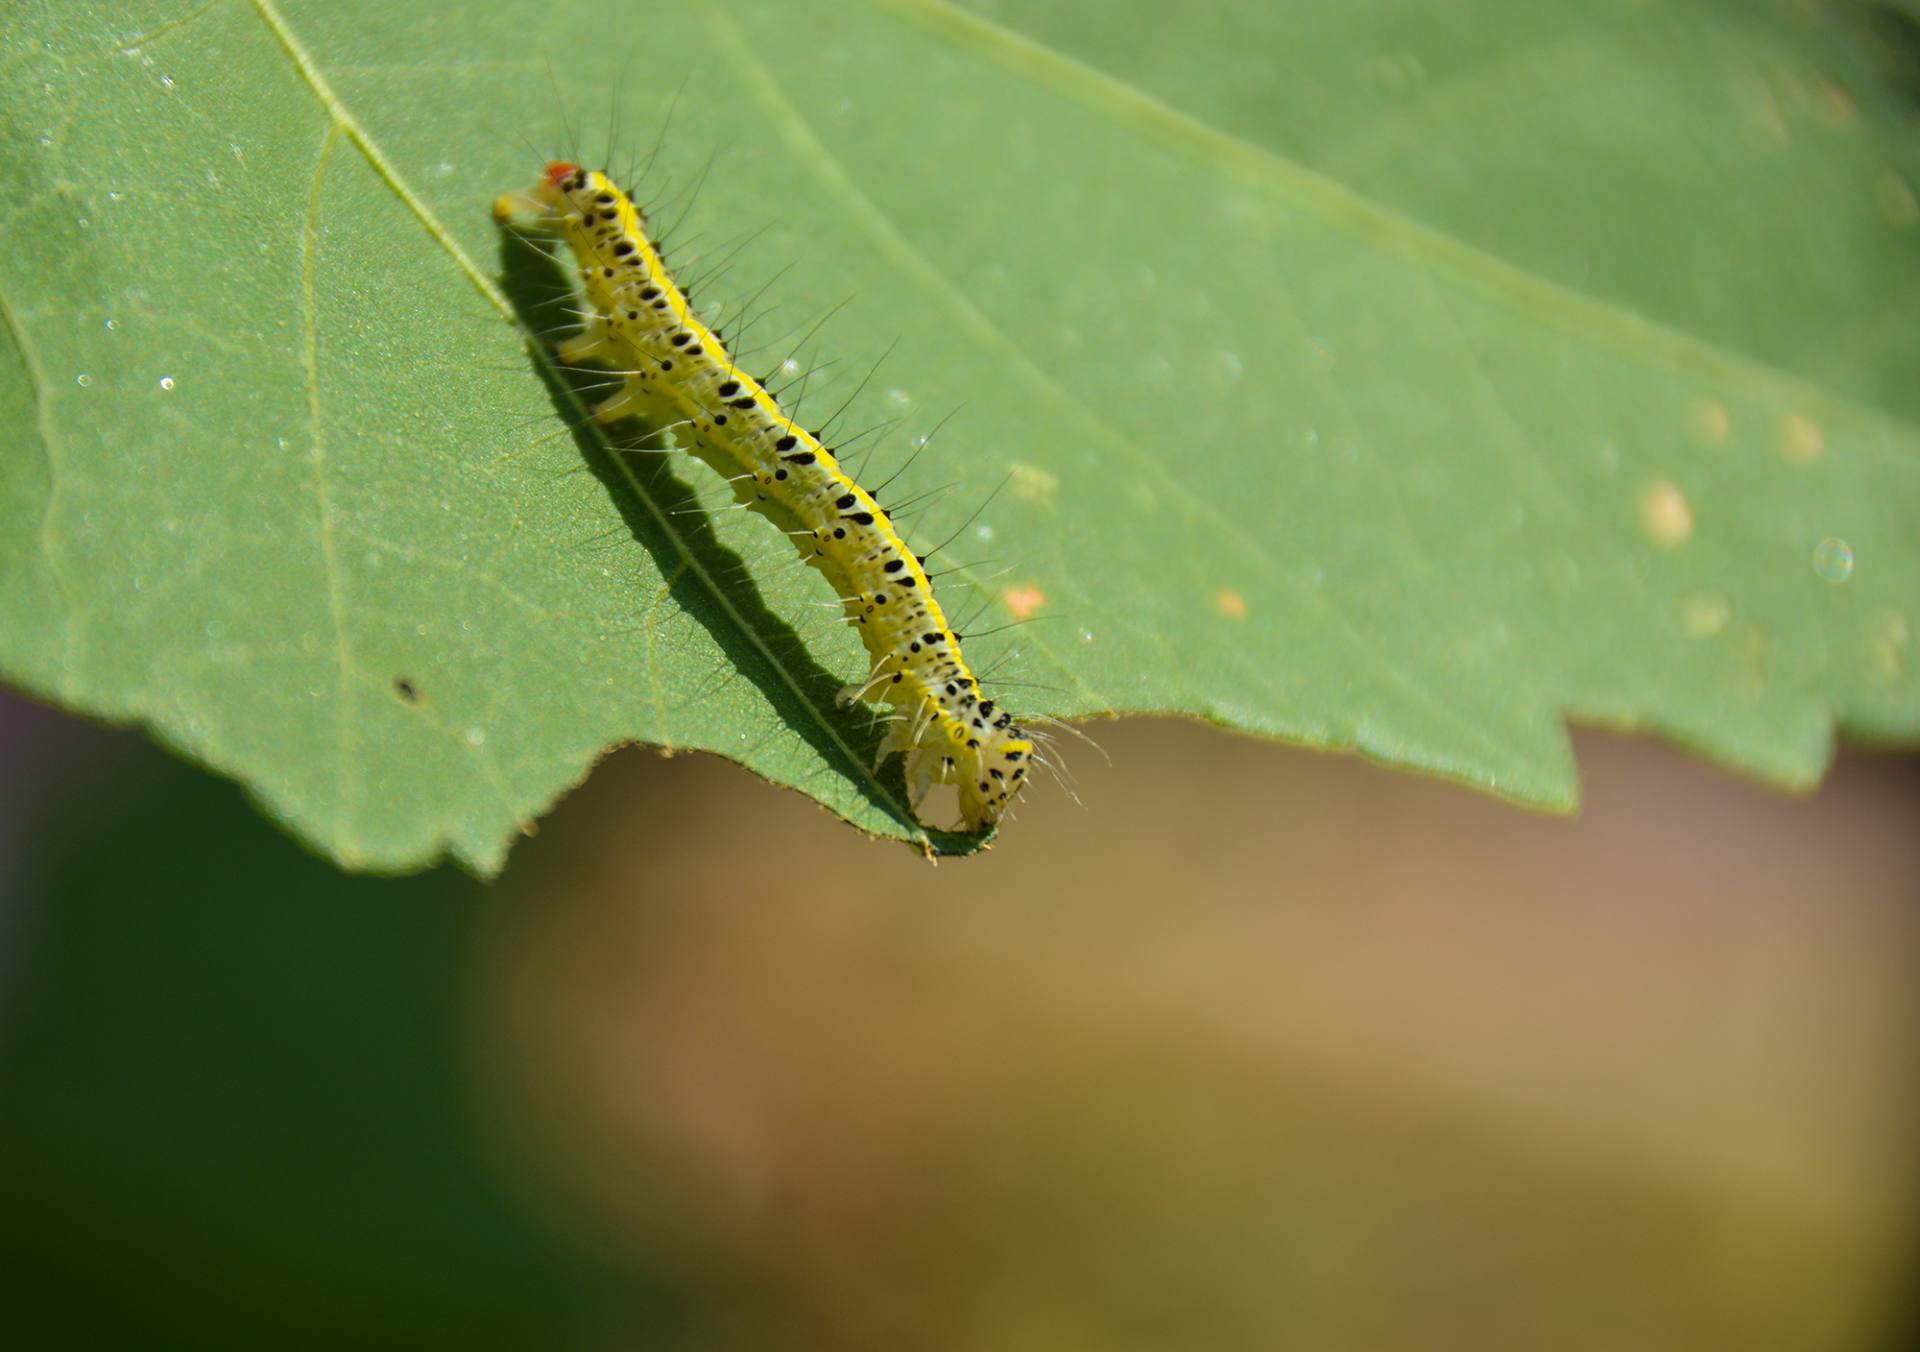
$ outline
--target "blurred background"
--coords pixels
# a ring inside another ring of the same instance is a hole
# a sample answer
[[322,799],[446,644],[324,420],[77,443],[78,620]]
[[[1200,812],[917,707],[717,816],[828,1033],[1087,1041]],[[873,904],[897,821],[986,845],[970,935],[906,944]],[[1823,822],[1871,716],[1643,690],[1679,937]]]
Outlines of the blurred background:
[[989,856],[932,866],[716,759],[620,751],[519,846],[494,886],[445,870],[404,880],[343,877],[263,821],[236,790],[148,744],[0,695],[0,1306],[12,1346],[916,1349],[1887,1349],[1909,1345],[1914,1323],[1920,776],[1912,760],[1848,752],[1816,797],[1785,799],[1639,739],[1581,736],[1588,805],[1576,822],[1532,816],[1453,787],[1178,723],[1107,723],[1070,756],[1084,806],[1038,791]]

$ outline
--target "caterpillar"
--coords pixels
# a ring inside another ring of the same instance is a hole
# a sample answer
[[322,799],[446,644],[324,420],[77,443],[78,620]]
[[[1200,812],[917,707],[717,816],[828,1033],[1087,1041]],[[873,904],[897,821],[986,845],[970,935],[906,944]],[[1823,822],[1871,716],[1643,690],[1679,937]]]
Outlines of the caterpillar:
[[620,391],[592,409],[603,424],[669,410],[679,441],[732,482],[741,501],[782,529],[839,596],[844,617],[859,633],[871,663],[867,678],[840,691],[841,705],[867,700],[893,709],[875,764],[901,753],[915,811],[933,784],[956,785],[964,828],[973,833],[991,832],[1025,783],[1036,753],[1033,737],[1005,710],[984,695],[934,594],[924,560],[908,547],[886,511],[840,464],[820,437],[790,418],[764,383],[742,372],[719,332],[694,315],[685,289],[674,281],[635,201],[603,172],[555,160],[532,188],[502,195],[493,206],[496,221],[559,234],[577,264],[590,314],[583,329],[558,347],[563,363],[591,362],[620,377]]

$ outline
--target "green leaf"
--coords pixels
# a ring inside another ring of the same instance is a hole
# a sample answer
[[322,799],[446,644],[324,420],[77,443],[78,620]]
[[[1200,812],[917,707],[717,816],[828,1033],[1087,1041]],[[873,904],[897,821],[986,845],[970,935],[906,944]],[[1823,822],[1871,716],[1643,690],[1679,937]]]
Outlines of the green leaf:
[[1920,388],[1910,378],[1920,259],[1912,112],[1888,40],[1852,7],[1675,0],[1657,7],[1515,0],[1459,15],[1421,0],[1281,6],[1017,5],[1007,20],[927,1],[635,5],[509,0],[426,14],[388,3],[212,2],[13,6],[0,46],[0,426],[0,669],[25,688],[154,735],[246,783],[274,816],[344,865],[414,868],[445,852],[492,872],[514,833],[620,741],[716,751],[808,793],[862,828],[929,843],[869,760],[878,732],[831,698],[862,660],[787,545],[698,463],[609,452],[521,324],[551,323],[557,274],[495,231],[487,205],[557,153],[642,161],[676,108],[641,190],[673,232],[674,257],[730,331],[765,282],[749,341],[774,366],[822,315],[806,414],[843,432],[901,419],[870,473],[884,479],[956,407],[888,497],[959,483],[912,520],[923,549],[958,531],[946,594],[987,602],[968,645],[1019,710],[1067,715],[1167,711],[1445,775],[1542,807],[1576,801],[1565,719],[1651,729],[1786,787],[1816,782],[1837,728],[1881,740],[1920,736],[1912,625],[1920,606]]

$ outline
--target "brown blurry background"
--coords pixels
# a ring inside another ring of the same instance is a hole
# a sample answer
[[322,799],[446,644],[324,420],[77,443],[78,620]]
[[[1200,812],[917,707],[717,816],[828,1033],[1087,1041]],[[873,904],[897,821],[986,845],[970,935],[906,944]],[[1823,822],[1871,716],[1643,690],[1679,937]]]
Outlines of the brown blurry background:
[[1850,753],[1814,799],[1785,799],[1641,740],[1582,736],[1587,806],[1577,822],[1535,817],[1452,787],[1177,723],[1093,725],[1106,754],[1068,743],[1082,801],[1039,791],[988,857],[929,865],[898,846],[862,840],[804,800],[708,757],[618,753],[545,823],[491,888],[445,871],[406,881],[343,878],[264,827],[233,790],[146,747],[13,701],[4,707],[7,906],[0,997],[0,1252],[37,1329],[140,1332],[142,1343],[902,1349],[1885,1349],[1911,1331],[1920,933],[1920,778],[1912,761]]

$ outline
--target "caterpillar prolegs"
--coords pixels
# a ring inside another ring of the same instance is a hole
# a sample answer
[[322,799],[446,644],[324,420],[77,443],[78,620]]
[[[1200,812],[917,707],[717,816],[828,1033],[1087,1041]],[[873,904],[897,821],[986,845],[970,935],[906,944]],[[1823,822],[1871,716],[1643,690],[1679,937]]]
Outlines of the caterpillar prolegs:
[[554,161],[534,188],[497,199],[495,218],[556,231],[576,258],[591,315],[583,331],[559,348],[564,362],[591,361],[620,376],[621,390],[593,410],[601,422],[669,411],[681,443],[733,481],[739,498],[793,538],[804,560],[829,580],[872,663],[866,679],[842,691],[842,703],[864,700],[891,706],[894,712],[878,760],[904,753],[906,778],[917,805],[932,784],[955,784],[965,827],[973,832],[991,831],[1028,778],[1035,747],[1030,735],[983,693],[933,592],[923,561],[907,546],[883,507],[845,471],[819,437],[790,419],[764,384],[741,371],[719,334],[693,314],[685,292],[671,277],[634,201],[601,172]]

